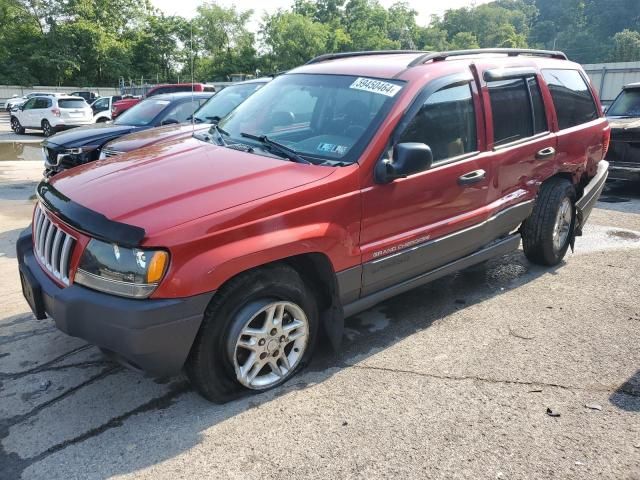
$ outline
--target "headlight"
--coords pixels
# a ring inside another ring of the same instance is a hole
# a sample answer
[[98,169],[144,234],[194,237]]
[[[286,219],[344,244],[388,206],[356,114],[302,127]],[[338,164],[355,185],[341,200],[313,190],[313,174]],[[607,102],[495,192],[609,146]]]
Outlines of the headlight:
[[75,277],[75,282],[93,289],[116,295],[133,298],[146,298],[155,290],[165,274],[169,263],[169,255],[167,251],[123,247],[92,239],[83,252]]

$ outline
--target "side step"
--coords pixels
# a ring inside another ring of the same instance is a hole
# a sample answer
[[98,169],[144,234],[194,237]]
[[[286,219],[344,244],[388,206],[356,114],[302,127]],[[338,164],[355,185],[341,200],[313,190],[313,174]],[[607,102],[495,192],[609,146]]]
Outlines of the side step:
[[356,314],[368,309],[385,300],[435,280],[485,261],[495,257],[500,256],[515,250],[518,248],[521,240],[520,234],[514,234],[506,238],[496,242],[487,247],[472,254],[433,270],[403,282],[384,289],[355,301],[344,306],[344,317],[348,317]]

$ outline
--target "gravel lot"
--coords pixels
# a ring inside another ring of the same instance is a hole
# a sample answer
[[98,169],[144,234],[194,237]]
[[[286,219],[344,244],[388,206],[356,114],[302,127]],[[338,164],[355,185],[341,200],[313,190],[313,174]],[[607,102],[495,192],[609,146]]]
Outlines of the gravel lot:
[[549,270],[530,265],[520,252],[492,261],[486,267],[463,272],[403,295],[349,320],[343,351],[336,353],[323,347],[310,367],[282,388],[220,406],[210,404],[193,393],[184,378],[154,379],[126,370],[104,359],[96,348],[56,331],[52,320],[35,321],[20,293],[14,246],[19,231],[28,225],[32,207],[31,195],[43,166],[38,162],[0,162],[0,454],[0,479],[96,479],[115,478],[184,479],[345,478],[548,479],[554,478],[640,480],[640,277],[640,185],[609,188],[590,220],[590,225],[562,266]]

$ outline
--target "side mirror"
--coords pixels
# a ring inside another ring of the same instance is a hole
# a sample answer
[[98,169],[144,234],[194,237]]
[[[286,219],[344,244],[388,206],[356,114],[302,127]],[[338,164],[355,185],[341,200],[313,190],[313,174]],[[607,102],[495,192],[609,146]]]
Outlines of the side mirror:
[[393,158],[378,163],[375,172],[375,178],[377,183],[388,183],[398,178],[404,178],[410,175],[424,171],[430,168],[433,162],[433,155],[429,146],[423,143],[408,142],[397,144],[393,150]]
[[167,118],[161,122],[161,125],[165,125],[176,124],[180,123],[177,119],[171,118]]

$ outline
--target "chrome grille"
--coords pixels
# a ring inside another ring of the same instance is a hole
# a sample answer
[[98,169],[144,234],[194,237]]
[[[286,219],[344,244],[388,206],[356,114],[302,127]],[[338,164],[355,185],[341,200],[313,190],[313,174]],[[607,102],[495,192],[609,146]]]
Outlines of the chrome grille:
[[107,148],[102,149],[99,159],[103,159],[108,158],[118,155],[120,155],[122,152]]
[[33,238],[34,252],[37,256],[42,266],[57,279],[61,281],[64,285],[69,285],[69,271],[71,255],[76,241],[74,238],[59,228],[52,222],[48,214],[42,206],[38,204],[35,212],[33,224]]

